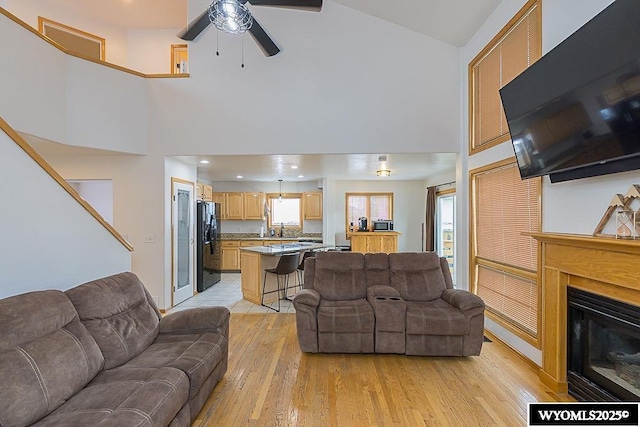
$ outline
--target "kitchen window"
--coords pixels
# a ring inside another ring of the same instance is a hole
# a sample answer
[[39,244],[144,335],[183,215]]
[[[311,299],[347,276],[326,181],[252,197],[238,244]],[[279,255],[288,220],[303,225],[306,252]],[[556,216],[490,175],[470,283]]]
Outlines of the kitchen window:
[[267,195],[269,205],[270,213],[268,217],[268,228],[275,228],[283,226],[287,228],[301,228],[302,224],[301,199],[301,193],[293,193],[283,194],[271,193]]
[[346,220],[345,228],[349,233],[351,225],[357,230],[359,217],[367,217],[369,228],[371,225],[371,221],[380,220],[393,220],[393,193],[346,193],[346,212],[345,216]]

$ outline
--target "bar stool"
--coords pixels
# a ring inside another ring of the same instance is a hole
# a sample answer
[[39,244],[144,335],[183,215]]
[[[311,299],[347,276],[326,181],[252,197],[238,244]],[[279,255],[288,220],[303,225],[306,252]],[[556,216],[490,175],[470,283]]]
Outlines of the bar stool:
[[[286,299],[287,295],[287,291],[289,288],[289,275],[297,271],[299,263],[299,253],[295,253],[293,254],[287,254],[281,256],[276,267],[269,269],[265,269],[262,294],[261,299],[261,305],[269,308],[277,312],[280,312],[281,305],[280,304],[281,297],[279,292],[284,291],[284,298]],[[272,307],[264,304],[264,294],[278,292],[278,310]],[[275,274],[277,282],[277,289],[269,292],[265,292],[267,276],[267,273]],[[284,286],[281,288],[281,277],[284,276],[282,279]]]
[[308,252],[304,252],[302,259],[297,269],[299,287],[301,290],[303,286],[304,272],[304,264],[306,259],[311,257],[315,257],[316,253],[317,252],[311,251],[306,251]]

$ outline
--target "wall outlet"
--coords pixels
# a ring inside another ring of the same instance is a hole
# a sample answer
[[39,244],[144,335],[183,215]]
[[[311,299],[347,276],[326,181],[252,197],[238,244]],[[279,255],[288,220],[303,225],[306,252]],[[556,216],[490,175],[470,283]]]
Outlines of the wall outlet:
[[144,235],[144,243],[154,243],[155,241],[155,236],[154,234]]

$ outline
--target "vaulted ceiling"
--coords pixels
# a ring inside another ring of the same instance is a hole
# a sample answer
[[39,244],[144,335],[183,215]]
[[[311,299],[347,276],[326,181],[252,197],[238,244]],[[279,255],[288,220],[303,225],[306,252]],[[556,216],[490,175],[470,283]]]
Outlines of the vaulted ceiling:
[[[463,46],[499,4],[501,0],[341,0],[332,0],[337,3],[439,40],[455,46]],[[113,26],[132,29],[169,28],[183,28],[188,21],[187,14],[187,0],[106,0],[98,1],[76,0],[45,0],[51,5],[83,15],[92,20],[102,21]]]

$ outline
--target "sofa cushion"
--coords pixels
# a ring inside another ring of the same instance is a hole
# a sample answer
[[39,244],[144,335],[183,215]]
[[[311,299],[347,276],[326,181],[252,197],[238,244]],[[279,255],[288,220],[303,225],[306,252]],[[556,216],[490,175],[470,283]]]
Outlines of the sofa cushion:
[[375,323],[373,310],[369,303],[363,299],[355,300],[333,301],[324,299],[320,301],[317,314],[319,332],[334,332],[338,333],[355,332],[373,332]]
[[352,300],[361,299],[366,297],[366,289],[364,267],[364,255],[359,253],[341,252],[321,252],[316,255],[314,283],[314,288],[320,295],[323,299],[336,301],[339,300]]
[[402,298],[408,301],[430,301],[439,298],[442,293],[446,288],[446,282],[441,267],[440,258],[435,252],[425,252],[421,253],[395,253],[389,254],[390,278],[391,285],[398,290]]
[[121,375],[117,372],[129,372],[136,369],[160,368],[167,366],[181,370],[188,376],[190,385],[189,398],[195,396],[207,378],[215,368],[227,356],[228,346],[226,338],[220,334],[207,333],[203,334],[160,334],[154,343],[142,353],[125,364],[110,370],[110,375]]
[[65,292],[75,307],[82,322],[98,344],[105,358],[105,370],[122,364],[139,354],[151,344],[158,334],[160,315],[151,298],[141,282],[133,273],[126,272],[111,276],[83,284]]
[[367,287],[379,285],[383,285],[388,286],[390,283],[389,258],[387,253],[367,253],[365,256],[365,275]]
[[468,322],[463,313],[442,299],[437,299],[429,302],[414,302],[410,301],[406,302],[406,334],[425,335],[464,335],[468,333]]
[[91,381],[102,368],[104,359],[95,341],[80,322],[73,305],[61,291],[39,291],[11,297],[0,301],[0,375],[0,425],[26,425],[37,421],[57,408]]
[[51,426],[164,426],[169,424],[187,402],[189,383],[186,375],[178,369],[166,367],[158,369],[143,369],[120,371],[118,375],[106,371],[54,412],[37,424],[38,427]]

